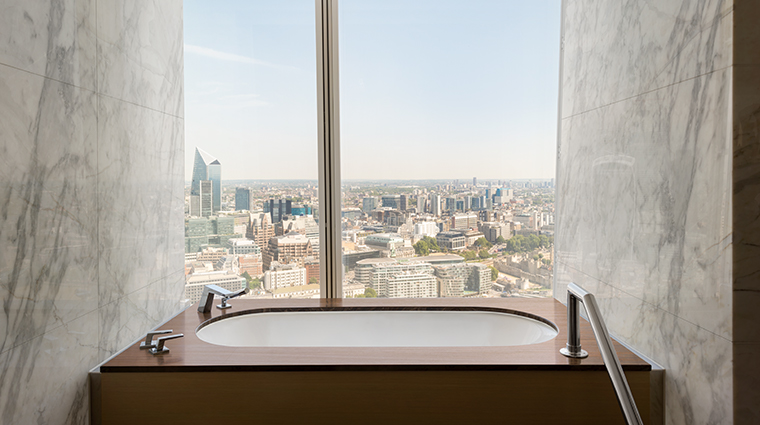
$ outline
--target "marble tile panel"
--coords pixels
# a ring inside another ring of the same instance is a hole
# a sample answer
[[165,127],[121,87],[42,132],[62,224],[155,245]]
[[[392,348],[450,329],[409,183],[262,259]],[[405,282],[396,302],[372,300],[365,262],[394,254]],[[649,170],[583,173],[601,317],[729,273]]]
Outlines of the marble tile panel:
[[8,1],[0,3],[0,64],[4,64],[93,91],[96,89],[96,49],[95,0],[45,0],[43,1]]
[[613,2],[605,0],[572,0],[564,2],[563,23],[564,27],[563,48],[561,113],[563,117],[571,116],[727,67],[731,64],[732,10],[733,2],[729,0],[716,0],[637,2]]
[[96,99],[94,93],[9,67],[0,65],[0,181],[0,298],[3,302],[0,318],[0,353],[43,334],[49,329],[59,326],[97,308],[97,239],[95,190],[97,176],[96,159]]
[[99,240],[100,306],[104,305],[146,286],[184,268],[184,244],[183,119],[107,97],[101,96],[99,102],[99,178],[98,185],[99,207]]
[[603,298],[614,288],[729,340],[732,334],[731,309],[731,198],[730,188],[731,150],[728,100],[731,70],[716,72],[564,120],[558,149],[557,228],[555,243],[557,258],[555,295],[563,301],[567,282],[575,281]]
[[99,345],[101,361],[114,354],[136,340],[147,331],[164,322],[188,305],[180,300],[184,286],[184,272],[179,272],[157,281],[126,296],[111,302],[100,309],[100,340]]
[[664,402],[665,424],[688,425],[725,423],[726,418],[731,418],[733,404],[732,387],[732,346],[731,342],[609,285],[588,278],[582,283],[589,287],[594,287],[597,291],[596,299],[603,312],[606,324],[615,337],[634,347],[644,355],[657,361],[665,369]]
[[93,311],[14,348],[0,355],[0,423],[11,425],[20,424],[56,424],[87,425],[89,421],[89,393],[87,383],[87,371],[97,363],[98,349],[98,311]]
[[183,75],[183,0],[136,0],[132,1],[110,0],[98,0],[97,16],[98,38],[97,56],[99,93],[181,117],[184,112]]

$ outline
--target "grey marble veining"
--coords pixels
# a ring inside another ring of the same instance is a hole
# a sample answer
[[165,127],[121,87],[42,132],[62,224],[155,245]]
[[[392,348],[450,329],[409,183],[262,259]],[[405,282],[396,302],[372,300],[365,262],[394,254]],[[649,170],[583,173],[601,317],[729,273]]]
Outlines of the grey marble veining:
[[94,93],[15,69],[0,65],[0,147],[3,163],[0,173],[0,297],[3,301],[0,323],[0,353],[8,350],[97,308],[96,188],[96,105]]
[[141,336],[146,330],[151,329],[157,324],[165,321],[188,305],[181,301],[184,287],[184,273],[180,271],[150,284],[126,296],[117,299],[99,309],[100,319],[100,333],[99,348],[101,358],[106,358],[114,354]]
[[131,293],[165,277],[166,270],[180,270],[184,268],[184,225],[183,140],[184,124],[180,118],[103,96],[99,102],[99,181],[98,186],[99,198],[100,306],[105,305],[115,299]]
[[4,64],[93,91],[96,89],[96,49],[95,0],[49,0],[47,1],[5,1],[0,4],[0,64]]
[[730,0],[668,1],[631,1],[625,2],[601,0],[566,0],[564,4],[565,22],[563,79],[562,116],[567,117],[724,68],[731,64],[732,30],[731,11],[734,3]]
[[183,85],[175,83],[182,79],[184,66],[182,0],[135,0],[131,1],[113,0],[98,0],[97,20],[98,36],[98,91],[103,94],[180,117],[184,116],[184,100]]
[[42,336],[37,337],[0,355],[0,422],[4,424],[70,424],[87,425],[89,416],[89,396],[86,371],[99,361],[98,344],[98,311],[93,311],[51,331]]
[[[88,370],[147,330],[171,316],[183,307],[183,174],[184,126],[182,118],[182,2],[161,0],[126,2],[93,0],[25,1],[7,0],[0,4],[0,205],[0,424],[88,424],[89,416]],[[98,27],[103,31],[103,40],[95,36]]]
[[576,282],[594,292],[612,333],[665,367],[665,424],[732,423],[734,416],[736,301],[734,282],[736,261],[735,244],[735,150],[733,109],[736,105],[737,68],[733,66],[733,2],[720,0],[640,2],[564,1],[561,124],[558,146],[555,296],[563,300],[567,282]]
[[588,276],[593,290],[597,280],[729,340],[732,334],[731,237],[731,145],[728,109],[730,70],[723,70],[563,120],[558,169],[559,193],[557,243],[557,275],[569,274],[558,281],[574,280],[581,285]]

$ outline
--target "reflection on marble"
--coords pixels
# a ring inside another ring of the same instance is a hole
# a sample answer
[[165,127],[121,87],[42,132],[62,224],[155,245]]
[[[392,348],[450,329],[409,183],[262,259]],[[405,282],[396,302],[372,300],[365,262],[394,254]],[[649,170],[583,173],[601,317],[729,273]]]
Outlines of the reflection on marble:
[[[182,2],[161,0],[125,2],[86,0],[35,1],[6,0],[0,6],[0,169],[0,424],[85,424],[89,422],[88,370],[138,336],[180,310],[184,283],[183,262],[183,173],[184,127],[181,115],[183,77],[182,60]],[[107,93],[97,93],[96,78],[103,77]],[[94,37],[98,27],[103,29],[106,42]]]
[[564,57],[562,87],[564,92],[561,105],[564,118],[724,68],[731,64],[732,0],[669,1],[636,1],[622,2],[603,0],[565,0],[563,13],[565,30],[563,35]]
[[99,103],[99,202],[100,306],[133,292],[165,277],[166,271],[183,269],[184,249],[184,192],[183,173],[184,125],[182,119],[128,103],[101,96]]
[[183,84],[177,84],[183,77],[183,27],[182,0],[98,0],[97,18],[98,50],[98,91],[103,94],[180,117],[184,115],[184,103]]
[[93,91],[96,89],[96,73],[95,0],[46,0],[42,1],[5,1],[0,4],[0,63],[5,64],[43,76]]
[[181,301],[185,283],[183,271],[179,271],[171,275],[161,279],[126,296],[119,298],[100,308],[100,338],[99,345],[101,360],[109,357],[137,339],[147,330],[152,329],[156,324],[164,322],[188,305]]
[[97,308],[96,199],[96,96],[91,92],[0,65],[0,135],[3,163],[0,180],[0,298],[4,301],[0,323],[0,353],[26,342]]
[[[731,70],[723,70],[563,120],[558,169],[558,224],[557,237],[558,275],[566,275],[557,281],[573,280],[604,297],[606,288],[597,286],[599,281],[727,339],[731,340],[731,273],[730,164],[731,154],[727,88],[730,83]],[[557,286],[557,294],[565,292],[565,287]]]
[[611,333],[665,367],[665,424],[729,423],[734,414],[734,295],[732,281],[734,263],[732,177],[732,85],[736,79],[732,61],[733,2],[725,0],[704,0],[692,2],[616,2],[569,0],[564,3],[561,126],[558,148],[555,296],[563,301],[567,283],[575,282],[595,293]]
[[98,362],[98,311],[93,311],[43,335],[30,340],[0,355],[0,424],[75,424],[86,425],[88,421],[89,394],[86,379],[88,369]]

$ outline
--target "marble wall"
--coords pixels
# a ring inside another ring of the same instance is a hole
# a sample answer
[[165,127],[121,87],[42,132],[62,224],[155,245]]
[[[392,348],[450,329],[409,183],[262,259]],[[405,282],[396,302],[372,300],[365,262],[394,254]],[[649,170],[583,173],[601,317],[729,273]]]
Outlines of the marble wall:
[[3,0],[0,7],[0,247],[0,424],[88,424],[87,371],[134,339],[180,309],[183,285],[183,37],[181,0]]
[[[752,336],[745,337],[749,353],[757,353],[757,311],[747,307],[758,298],[758,214],[760,154],[758,147],[758,60],[750,73],[738,67],[736,51],[747,42],[737,38],[737,28],[747,28],[746,38],[757,40],[758,10],[744,12],[745,24],[739,24],[740,2],[757,9],[753,2],[724,0],[611,2],[603,0],[567,0],[563,1],[560,121],[558,149],[555,296],[564,302],[567,282],[575,282],[595,293],[612,334],[665,367],[665,424],[758,423],[757,406],[741,409],[744,387],[734,386],[751,375],[739,377],[735,365],[740,321]],[[746,277],[749,294],[739,296],[741,275]],[[745,247],[738,247],[743,229],[751,230]],[[757,56],[757,42],[748,50]],[[744,144],[736,141],[745,132]]]

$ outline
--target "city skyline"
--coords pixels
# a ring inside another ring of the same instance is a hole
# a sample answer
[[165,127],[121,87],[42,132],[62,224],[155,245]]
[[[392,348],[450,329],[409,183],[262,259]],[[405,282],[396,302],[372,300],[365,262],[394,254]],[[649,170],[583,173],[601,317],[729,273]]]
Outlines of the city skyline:
[[[552,179],[555,173],[559,34],[559,5],[554,0],[529,4],[480,1],[463,11],[455,2],[371,2],[359,0],[340,2],[342,176],[347,180],[437,180],[450,178],[451,171],[484,179]],[[229,1],[212,5],[190,0],[185,5],[186,177],[189,181],[195,146],[213,153],[225,167],[225,180],[315,180],[317,173],[316,113],[316,75],[313,1],[280,3]]]

